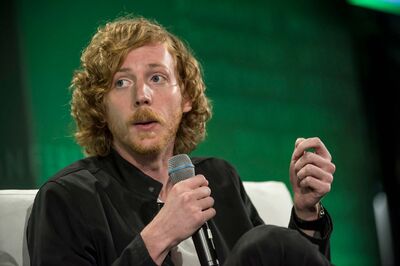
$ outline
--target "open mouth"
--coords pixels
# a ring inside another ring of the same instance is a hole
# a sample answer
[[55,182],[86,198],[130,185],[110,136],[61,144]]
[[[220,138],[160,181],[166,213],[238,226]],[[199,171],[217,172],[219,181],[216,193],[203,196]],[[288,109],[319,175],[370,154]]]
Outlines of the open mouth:
[[158,123],[157,121],[153,120],[149,121],[145,121],[137,122],[133,123],[134,127],[138,128],[136,129],[145,130],[152,130]]
[[142,121],[140,122],[135,122],[134,125],[147,125],[155,123],[157,123],[157,121]]
[[159,125],[163,125],[164,124],[161,116],[159,115],[154,111],[148,108],[143,108],[145,109],[139,109],[134,113],[130,119],[129,124],[140,130],[150,130]]

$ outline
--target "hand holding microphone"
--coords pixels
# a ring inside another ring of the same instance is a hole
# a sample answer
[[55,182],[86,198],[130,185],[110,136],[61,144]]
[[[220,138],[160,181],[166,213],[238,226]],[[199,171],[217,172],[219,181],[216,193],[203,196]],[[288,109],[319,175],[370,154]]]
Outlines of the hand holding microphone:
[[[208,194],[208,198],[203,198],[197,202],[203,201],[204,203],[210,203],[209,199],[211,199],[211,205],[208,209],[201,208],[201,213],[209,212],[213,215],[204,221],[199,229],[194,233],[192,237],[201,266],[215,266],[219,265],[212,237],[211,231],[208,225],[207,221],[215,215],[215,210],[210,207],[213,205],[213,200]],[[168,163],[168,170],[171,182],[177,186],[181,183],[196,178],[193,165],[189,157],[185,154],[180,154],[171,158]],[[206,208],[209,204],[205,204]],[[209,190],[210,194],[212,192]]]
[[[176,161],[176,156],[171,158],[169,162],[170,182],[173,186],[168,189],[168,193],[163,206],[159,212],[149,224],[142,230],[141,235],[149,253],[155,263],[161,265],[170,250],[181,242],[194,234],[193,240],[198,254],[201,265],[218,265],[216,259],[210,231],[206,228],[203,228],[207,221],[215,216],[216,212],[212,207],[214,203],[213,199],[210,195],[211,191],[208,186],[208,182],[203,175],[194,175],[194,168],[189,158],[185,155],[189,161],[189,164]],[[172,161],[179,164],[178,168],[174,167]],[[206,246],[202,249],[198,246]],[[170,172],[175,169],[174,173]],[[200,234],[195,232],[201,232]],[[206,258],[212,258],[211,260]]]
[[165,203],[158,216],[162,216],[164,221],[161,226],[173,236],[174,236],[173,244],[176,245],[193,234],[198,228],[215,215],[215,210],[212,208],[214,201],[210,196],[211,191],[208,186],[208,182],[203,175],[197,175],[172,186],[168,193]]
[[199,259],[201,265],[218,265],[218,261],[216,255],[211,233],[206,222],[210,219],[215,216],[215,209],[213,208],[214,200],[210,195],[211,191],[208,186],[208,182],[203,175],[194,175],[194,167],[186,153],[172,157],[169,161],[168,166],[170,177],[169,182],[173,185],[169,190],[164,205],[159,212],[154,218],[141,232],[142,238],[151,257],[156,264],[161,265],[170,250],[184,240],[193,235],[193,240]]

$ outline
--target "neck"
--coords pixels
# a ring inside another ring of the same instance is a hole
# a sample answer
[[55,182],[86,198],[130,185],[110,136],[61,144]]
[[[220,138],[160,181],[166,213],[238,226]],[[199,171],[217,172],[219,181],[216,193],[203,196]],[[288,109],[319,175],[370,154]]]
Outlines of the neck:
[[164,189],[169,180],[168,171],[168,161],[173,155],[173,145],[169,145],[165,150],[155,153],[147,154],[140,154],[130,149],[127,149],[118,144],[114,144],[114,148],[120,155],[122,157],[130,163],[139,169],[147,175],[163,184]]

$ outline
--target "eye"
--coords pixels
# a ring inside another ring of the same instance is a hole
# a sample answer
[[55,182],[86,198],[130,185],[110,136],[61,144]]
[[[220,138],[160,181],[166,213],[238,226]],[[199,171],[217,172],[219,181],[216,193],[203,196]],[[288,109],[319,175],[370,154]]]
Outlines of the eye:
[[117,80],[116,80],[114,84],[115,88],[124,88],[129,86],[131,82],[129,80],[125,79],[119,79]]
[[161,75],[156,74],[152,76],[150,80],[155,83],[158,84],[162,84],[166,82],[166,78]]

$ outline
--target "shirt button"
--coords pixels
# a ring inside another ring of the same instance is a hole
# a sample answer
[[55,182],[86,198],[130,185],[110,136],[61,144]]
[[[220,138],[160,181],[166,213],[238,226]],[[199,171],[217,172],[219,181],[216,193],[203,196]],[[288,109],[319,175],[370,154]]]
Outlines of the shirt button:
[[149,192],[152,192],[150,193],[154,192],[155,188],[151,186],[152,187],[148,187]]

